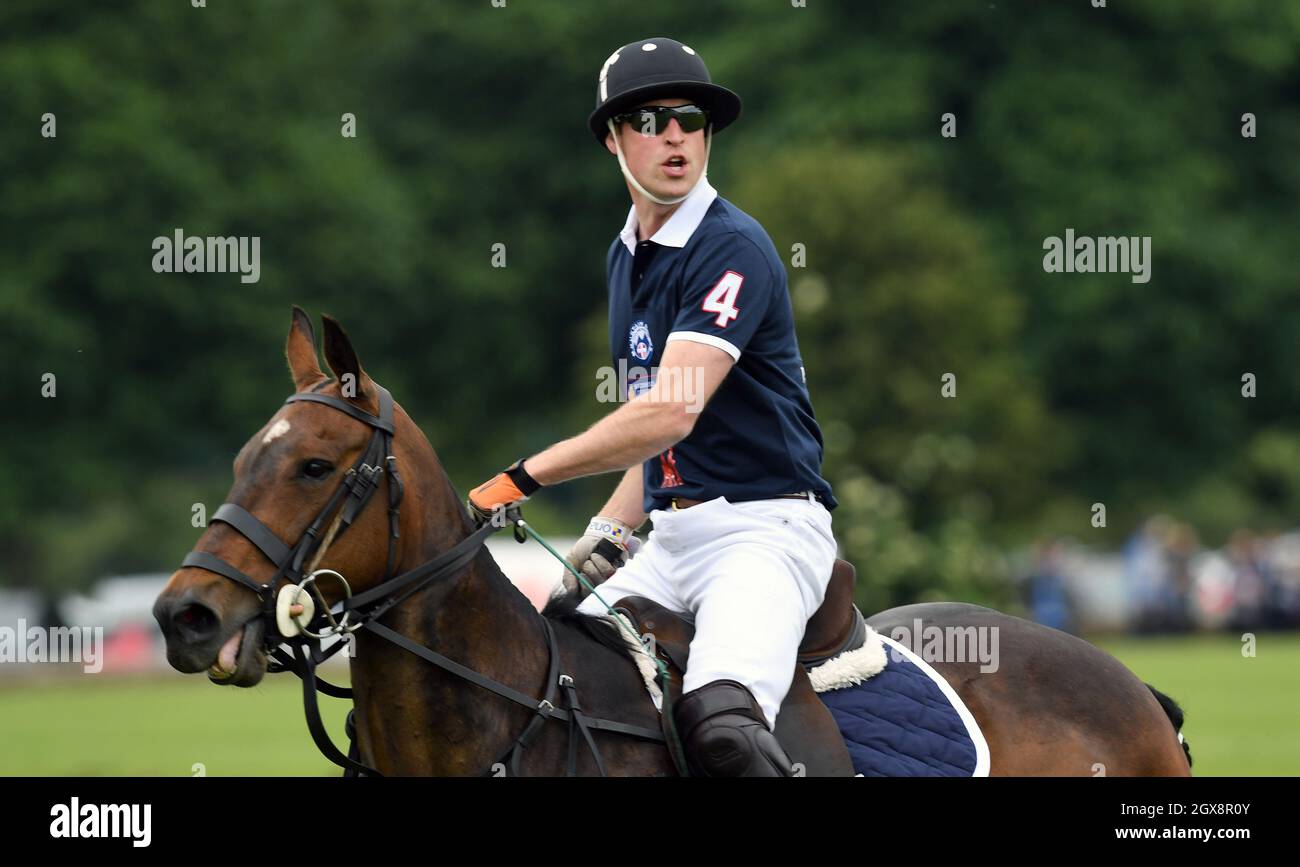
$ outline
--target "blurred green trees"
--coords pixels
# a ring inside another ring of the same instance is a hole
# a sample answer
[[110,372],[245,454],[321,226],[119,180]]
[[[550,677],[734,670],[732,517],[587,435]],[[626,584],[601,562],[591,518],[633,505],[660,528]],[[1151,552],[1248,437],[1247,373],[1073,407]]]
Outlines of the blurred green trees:
[[[1300,185],[1300,9],[1291,4],[1156,1],[1094,9],[1089,4],[844,2],[669,2],[616,9],[596,2],[235,2],[93,5],[11,0],[0,11],[0,335],[6,478],[0,490],[0,582],[74,588],[108,571],[170,569],[192,544],[191,503],[218,504],[230,482],[229,459],[291,389],[281,352],[291,302],[341,318],[366,364],[424,427],[462,491],[515,458],[571,434],[609,409],[593,402],[595,367],[607,363],[603,254],[626,214],[627,195],[614,163],[585,131],[600,63],[625,41],[668,34],[698,48],[717,78],[745,97],[745,116],[717,140],[710,175],[722,194],[761,220],[784,256],[801,243],[807,266],[788,269],[810,389],[827,437],[826,473],[842,499],[835,529],[863,577],[866,607],[939,597],[1006,603],[1004,549],[1049,531],[1112,546],[1153,508],[1184,515],[1213,543],[1236,525],[1290,526],[1300,514],[1300,319],[1295,266]],[[1041,240],[1065,231],[1152,236],[1152,282],[1134,285],[1124,274],[1044,274]],[[191,235],[260,235],[263,276],[153,274],[150,241],[180,226]],[[549,490],[533,510],[545,532],[576,532],[615,482],[611,475]],[[1088,506],[1105,501],[1111,526],[1091,528]],[[42,374],[57,375],[58,398],[40,398]],[[57,116],[58,138],[39,136],[44,113]],[[944,112],[956,115],[957,138],[938,135]],[[1240,396],[1245,372],[1257,376],[1258,398]],[[1258,137],[1240,136],[1243,113],[1256,115]],[[338,134],[346,112],[357,116],[357,137]],[[508,268],[491,267],[495,243],[506,245]],[[957,397],[941,396],[941,376],[956,376]]]

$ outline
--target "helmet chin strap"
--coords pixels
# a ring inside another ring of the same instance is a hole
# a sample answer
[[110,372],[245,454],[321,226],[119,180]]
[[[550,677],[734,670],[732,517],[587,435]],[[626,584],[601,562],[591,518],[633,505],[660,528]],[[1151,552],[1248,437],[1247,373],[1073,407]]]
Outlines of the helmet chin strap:
[[708,125],[705,131],[706,150],[704,166],[696,183],[687,193],[679,197],[666,199],[657,196],[651,193],[641,185],[631,173],[619,143],[619,138],[612,119],[606,119],[607,126],[613,136],[617,158],[623,175],[634,188],[642,195],[653,202],[662,205],[673,205],[681,202],[688,198],[700,181],[705,180],[711,147],[711,137],[712,123]]

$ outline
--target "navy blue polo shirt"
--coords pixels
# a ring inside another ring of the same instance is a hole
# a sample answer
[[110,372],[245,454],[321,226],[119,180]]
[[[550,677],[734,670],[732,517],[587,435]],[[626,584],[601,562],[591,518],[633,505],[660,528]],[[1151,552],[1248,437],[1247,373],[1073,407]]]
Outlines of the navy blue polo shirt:
[[[607,254],[611,349],[616,370],[627,370],[629,396],[651,386],[667,342],[687,339],[721,348],[737,360],[684,440],[644,463],[644,510],[667,508],[674,497],[706,500],[722,496],[735,503],[812,490],[818,493],[829,510],[837,504],[821,472],[823,441],[806,386],[784,266],[767,234],[758,222],[718,195],[703,178],[651,240],[638,241],[634,210]],[[693,383],[678,383],[682,396],[694,401]]]

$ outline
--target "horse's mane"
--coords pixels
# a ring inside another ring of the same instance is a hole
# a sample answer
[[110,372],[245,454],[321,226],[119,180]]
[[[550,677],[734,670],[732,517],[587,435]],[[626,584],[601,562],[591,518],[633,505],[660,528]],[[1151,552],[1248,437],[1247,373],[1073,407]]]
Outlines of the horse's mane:
[[574,592],[552,598],[540,614],[555,623],[570,625],[580,630],[602,645],[621,652],[626,652],[626,642],[616,626],[604,618],[583,613],[577,610],[582,601],[578,593]]

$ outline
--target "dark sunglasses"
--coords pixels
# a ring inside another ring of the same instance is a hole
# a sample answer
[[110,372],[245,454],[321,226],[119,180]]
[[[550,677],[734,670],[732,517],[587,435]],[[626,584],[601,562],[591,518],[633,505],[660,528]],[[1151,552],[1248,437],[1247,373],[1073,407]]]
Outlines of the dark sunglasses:
[[661,106],[649,106],[618,115],[612,119],[617,123],[628,122],[643,135],[659,135],[667,129],[671,119],[676,118],[683,132],[690,133],[704,129],[708,121],[708,114],[698,106],[689,104],[675,107]]

